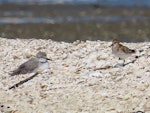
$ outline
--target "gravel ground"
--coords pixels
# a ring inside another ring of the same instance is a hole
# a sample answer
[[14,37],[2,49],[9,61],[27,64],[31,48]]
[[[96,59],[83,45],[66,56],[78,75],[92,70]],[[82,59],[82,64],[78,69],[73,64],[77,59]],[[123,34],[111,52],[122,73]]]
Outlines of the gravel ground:
[[[136,43],[122,43],[132,49],[136,49],[136,53],[126,60],[127,65],[123,67],[113,67],[117,64],[121,62],[111,52],[111,47],[110,49],[111,42],[99,41],[76,41],[72,43],[62,42],[56,42],[51,40],[31,39],[10,39],[0,38],[0,59],[1,57],[0,64],[0,108],[1,112],[8,113],[132,113],[138,111],[142,111],[146,113],[150,113],[150,42]],[[48,62],[50,62],[50,68],[39,74],[38,76],[14,89],[8,90],[8,88],[14,84],[31,76],[33,74],[28,74],[15,76],[11,77],[8,73],[9,73],[22,63],[35,56],[38,51],[43,51],[47,53],[47,57],[53,60]],[[134,63],[127,63],[133,61],[134,59]],[[136,55],[139,58],[135,58]]]

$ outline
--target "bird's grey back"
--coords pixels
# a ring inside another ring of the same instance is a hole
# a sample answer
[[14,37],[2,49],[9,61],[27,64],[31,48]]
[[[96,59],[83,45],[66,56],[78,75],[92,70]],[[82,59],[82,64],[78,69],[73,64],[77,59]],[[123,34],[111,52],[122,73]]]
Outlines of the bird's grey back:
[[15,70],[11,73],[12,77],[14,75],[22,74],[31,73],[37,69],[39,65],[39,61],[38,58],[31,58],[31,59],[22,64],[18,67],[19,68]]

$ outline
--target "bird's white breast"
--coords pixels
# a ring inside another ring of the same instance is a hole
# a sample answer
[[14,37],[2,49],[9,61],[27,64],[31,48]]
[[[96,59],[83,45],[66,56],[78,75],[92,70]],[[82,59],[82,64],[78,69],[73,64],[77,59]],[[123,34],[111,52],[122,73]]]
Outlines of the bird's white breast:
[[37,70],[42,71],[49,68],[49,62],[45,59],[39,59],[39,69]]
[[116,56],[122,59],[126,59],[128,57],[132,55],[130,54],[128,54],[123,51],[122,49],[122,51],[120,50],[119,52],[115,46],[112,46],[112,53]]

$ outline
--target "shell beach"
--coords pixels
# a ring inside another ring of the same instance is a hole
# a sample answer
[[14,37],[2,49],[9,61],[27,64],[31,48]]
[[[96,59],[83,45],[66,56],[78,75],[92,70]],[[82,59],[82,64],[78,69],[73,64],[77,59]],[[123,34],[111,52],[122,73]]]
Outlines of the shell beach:
[[[76,41],[72,43],[62,42],[58,42],[50,40],[38,39],[10,39],[0,38],[0,97],[0,111],[6,113],[132,113],[138,111],[142,111],[146,113],[150,113],[150,42],[132,43],[122,43],[130,48],[135,49],[137,52],[130,57],[126,59],[127,63],[134,60],[134,62],[124,66],[125,67],[113,67],[120,62],[117,57],[112,54],[110,46],[112,42],[98,41]],[[49,61],[50,64],[50,68],[39,74],[34,78],[14,89],[9,90],[8,88],[14,84],[31,76],[31,74],[27,74],[14,76],[10,76],[9,74],[12,70],[16,69],[19,65],[31,58],[35,56],[38,51],[42,51],[47,53],[48,58],[52,59],[52,61]],[[135,56],[139,56],[136,59]]]

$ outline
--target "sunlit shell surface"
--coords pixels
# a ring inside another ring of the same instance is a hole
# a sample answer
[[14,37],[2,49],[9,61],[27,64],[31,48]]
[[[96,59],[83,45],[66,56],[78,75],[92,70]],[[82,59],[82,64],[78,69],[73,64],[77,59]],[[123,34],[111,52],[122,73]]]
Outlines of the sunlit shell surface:
[[[111,42],[97,41],[77,41],[72,43],[62,42],[56,42],[51,40],[31,39],[10,39],[0,38],[0,112],[9,113],[130,113],[138,111],[142,111],[146,113],[150,113],[150,42],[136,43],[122,43],[130,48],[137,50],[135,54],[134,54],[126,60],[126,63],[131,62],[132,60],[136,60],[134,62],[124,66],[120,67],[115,67],[115,65],[121,62],[114,56],[111,51]],[[50,64],[50,68],[41,73],[34,78],[14,89],[9,90],[8,88],[18,82],[27,78],[33,74],[28,74],[13,76],[8,75],[12,70],[16,69],[19,65],[31,58],[35,56],[38,51],[42,51],[47,53],[47,57],[51,59]],[[136,58],[134,57],[139,56]]]

